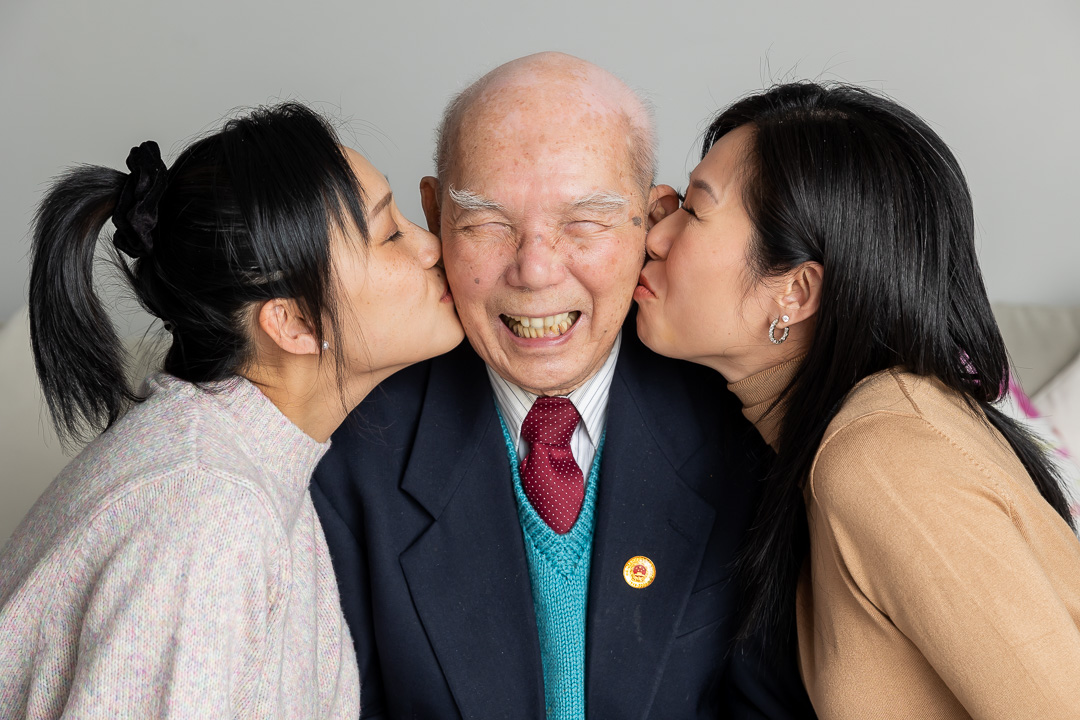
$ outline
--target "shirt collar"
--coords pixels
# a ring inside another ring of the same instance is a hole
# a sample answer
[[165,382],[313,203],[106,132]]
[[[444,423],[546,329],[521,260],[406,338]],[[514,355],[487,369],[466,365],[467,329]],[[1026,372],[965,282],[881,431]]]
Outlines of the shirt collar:
[[[593,445],[597,445],[605,427],[610,389],[621,343],[621,330],[601,368],[581,386],[567,395],[580,415],[586,431]],[[518,443],[521,426],[533,403],[539,396],[525,390],[501,377],[488,365],[486,368],[498,408],[503,417],[514,443]]]

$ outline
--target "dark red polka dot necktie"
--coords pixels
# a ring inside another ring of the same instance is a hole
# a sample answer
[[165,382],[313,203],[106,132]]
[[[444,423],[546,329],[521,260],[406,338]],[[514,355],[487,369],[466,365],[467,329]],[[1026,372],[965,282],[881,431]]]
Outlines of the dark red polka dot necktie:
[[572,528],[579,514],[584,496],[584,476],[572,453],[570,440],[580,420],[580,416],[570,399],[560,397],[541,397],[536,400],[524,419],[520,434],[531,446],[521,465],[521,477],[523,490],[539,517],[558,534],[565,534]]

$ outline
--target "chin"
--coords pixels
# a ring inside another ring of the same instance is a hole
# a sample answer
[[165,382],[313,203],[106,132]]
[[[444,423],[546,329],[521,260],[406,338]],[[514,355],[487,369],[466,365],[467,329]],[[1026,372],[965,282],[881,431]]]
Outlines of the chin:
[[429,357],[434,357],[448,352],[458,346],[465,337],[464,332],[459,323],[453,331],[448,330],[439,334],[437,342],[433,343]]
[[[527,362],[518,364],[514,372],[506,375],[512,382],[525,389],[533,391],[538,391],[542,394],[563,394],[579,386],[589,378],[588,371],[579,367],[551,367],[550,363]],[[599,365],[594,369],[599,369]]]
[[644,345],[655,352],[660,354],[664,354],[660,348],[656,347],[650,325],[644,316],[644,313],[640,307],[636,319],[636,329],[639,338]]
[[680,347],[680,343],[673,339],[681,336],[670,332],[656,331],[647,323],[643,323],[640,313],[637,320],[637,329],[639,338],[645,346],[657,354],[674,359],[687,359],[684,347]]

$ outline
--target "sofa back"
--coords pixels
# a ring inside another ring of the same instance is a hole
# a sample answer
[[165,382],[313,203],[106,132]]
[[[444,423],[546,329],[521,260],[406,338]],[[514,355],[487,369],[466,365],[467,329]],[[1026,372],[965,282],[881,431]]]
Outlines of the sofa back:
[[[25,306],[0,328],[0,414],[0,523],[0,547],[5,542],[36,499],[80,447],[64,453],[52,428],[34,371],[29,339],[28,313]],[[994,311],[1014,364],[1014,370],[1027,394],[1032,396],[1080,352],[1080,307],[996,304]],[[163,347],[152,339],[130,338],[127,344],[135,359],[132,378],[142,378],[157,366]]]

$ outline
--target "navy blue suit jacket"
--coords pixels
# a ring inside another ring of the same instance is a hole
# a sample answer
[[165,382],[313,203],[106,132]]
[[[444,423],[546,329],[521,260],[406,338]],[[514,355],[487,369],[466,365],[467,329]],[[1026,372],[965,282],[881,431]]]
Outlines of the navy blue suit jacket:
[[[333,445],[316,472],[311,490],[327,539],[362,674],[362,717],[544,719],[545,707],[540,651],[527,563],[504,442],[484,364],[465,342],[449,354],[398,373],[374,391],[333,437]],[[586,705],[589,718],[614,719],[733,717],[803,717],[772,691],[778,680],[785,689],[798,681],[728,659],[737,601],[730,568],[756,502],[755,461],[765,448],[715,371],[657,356],[639,342],[630,316],[612,383],[597,501],[586,630]],[[623,580],[623,564],[637,554],[654,561],[657,578],[647,589],[634,589]]]

